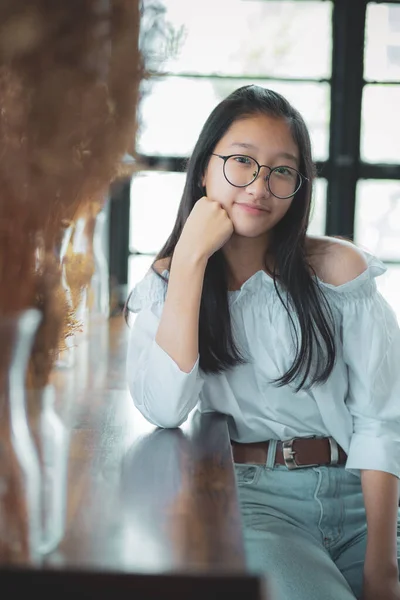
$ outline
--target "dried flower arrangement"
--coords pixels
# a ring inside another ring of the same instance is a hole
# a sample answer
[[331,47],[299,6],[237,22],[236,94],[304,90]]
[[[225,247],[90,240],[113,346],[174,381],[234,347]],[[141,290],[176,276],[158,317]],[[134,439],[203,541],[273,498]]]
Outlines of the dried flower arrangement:
[[65,221],[72,222],[90,199],[104,198],[110,183],[119,173],[122,156],[131,151],[135,138],[139,85],[144,73],[139,46],[140,0],[43,0],[7,0],[0,5],[0,301],[0,315],[8,315],[32,306],[39,308],[44,316],[32,352],[28,384],[38,389],[46,383],[62,341],[75,327],[73,312],[63,299],[60,265],[55,250]]

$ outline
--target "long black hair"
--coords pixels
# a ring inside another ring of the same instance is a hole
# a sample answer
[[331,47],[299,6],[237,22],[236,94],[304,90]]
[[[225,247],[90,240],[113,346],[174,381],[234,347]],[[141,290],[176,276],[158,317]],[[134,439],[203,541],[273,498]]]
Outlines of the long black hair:
[[[274,228],[268,255],[274,259],[272,274],[276,291],[287,312],[293,331],[296,351],[293,363],[289,370],[273,382],[279,386],[294,382],[297,390],[312,384],[325,382],[333,369],[336,353],[332,313],[306,256],[306,234],[309,222],[313,180],[315,176],[315,167],[312,160],[310,137],[302,116],[284,97],[273,91],[254,85],[248,85],[235,90],[213,110],[203,127],[188,164],[186,182],[173,231],[153,262],[153,270],[157,273],[154,265],[157,260],[172,257],[186,221],[195,204],[204,194],[202,179],[215,146],[235,121],[244,117],[261,114],[283,119],[289,124],[293,138],[298,147],[300,156],[300,172],[307,178],[293,200],[286,214]],[[229,308],[227,265],[221,249],[209,258],[205,272],[199,319],[199,344],[200,368],[205,373],[220,373],[245,361],[234,339]],[[293,320],[293,309],[297,316],[298,324]]]

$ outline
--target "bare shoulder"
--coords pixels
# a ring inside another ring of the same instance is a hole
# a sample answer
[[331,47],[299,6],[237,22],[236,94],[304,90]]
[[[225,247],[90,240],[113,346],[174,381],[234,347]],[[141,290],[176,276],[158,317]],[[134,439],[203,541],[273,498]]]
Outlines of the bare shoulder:
[[166,258],[160,259],[156,261],[153,265],[153,268],[161,275],[165,270],[169,270],[171,261],[171,260],[170,256]]
[[359,249],[350,241],[339,238],[324,236],[308,236],[306,246],[308,259],[317,276],[324,282],[336,286],[340,286],[356,278],[360,275],[367,269],[368,265],[363,252]]

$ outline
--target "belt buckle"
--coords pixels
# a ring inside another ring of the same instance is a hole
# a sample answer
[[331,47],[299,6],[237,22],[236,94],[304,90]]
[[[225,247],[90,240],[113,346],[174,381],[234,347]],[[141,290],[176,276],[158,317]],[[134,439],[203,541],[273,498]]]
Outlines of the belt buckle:
[[[318,466],[318,463],[310,464],[300,465],[296,462],[295,457],[296,453],[293,447],[294,442],[298,439],[306,439],[304,438],[293,438],[289,440],[282,441],[282,447],[283,457],[286,467],[290,470],[294,470],[298,469],[314,467]],[[310,439],[316,437],[314,436],[310,436]]]

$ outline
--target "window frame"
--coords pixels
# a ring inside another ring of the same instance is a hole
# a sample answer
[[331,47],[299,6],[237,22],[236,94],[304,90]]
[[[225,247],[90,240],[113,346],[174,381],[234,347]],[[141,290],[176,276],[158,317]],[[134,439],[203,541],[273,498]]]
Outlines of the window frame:
[[[341,236],[354,239],[356,196],[357,181],[364,179],[385,179],[400,180],[400,164],[383,164],[363,162],[360,157],[361,137],[361,118],[363,91],[365,85],[385,85],[385,81],[372,81],[364,79],[364,50],[366,23],[366,13],[368,4],[391,4],[400,6],[400,0],[331,0],[333,6],[332,17],[332,70],[330,78],[302,78],[256,77],[265,81],[281,81],[299,83],[308,82],[329,83],[331,87],[331,98],[329,136],[329,154],[326,160],[316,162],[318,175],[327,180],[326,235]],[[141,255],[129,250],[129,193],[130,185],[125,185],[124,190],[125,197],[124,202],[111,202],[110,235],[110,249],[116,241],[110,263],[110,274],[116,276],[125,291],[127,282],[127,266],[130,255]],[[185,172],[187,157],[139,155],[139,159],[144,170]],[[246,80],[244,76],[203,75],[185,74],[170,74],[174,77],[201,77]],[[388,261],[387,264],[400,264],[400,261]],[[330,0],[312,0],[316,2],[326,2]],[[125,229],[121,236],[121,227]],[[294,0],[301,3],[305,0]]]

